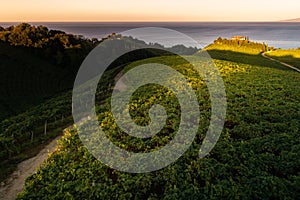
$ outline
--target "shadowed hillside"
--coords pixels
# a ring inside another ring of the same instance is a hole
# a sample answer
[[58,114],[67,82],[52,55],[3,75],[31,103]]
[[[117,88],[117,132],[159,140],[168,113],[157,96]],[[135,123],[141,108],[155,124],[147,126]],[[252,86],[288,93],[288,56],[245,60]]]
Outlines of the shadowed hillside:
[[88,40],[59,31],[49,30],[43,26],[36,27],[24,23],[17,26],[13,26],[5,28],[0,27],[0,107],[1,109],[0,120],[16,114],[42,102],[59,92],[61,92],[71,88],[76,74],[79,67],[84,58],[87,54],[98,42],[98,40]]

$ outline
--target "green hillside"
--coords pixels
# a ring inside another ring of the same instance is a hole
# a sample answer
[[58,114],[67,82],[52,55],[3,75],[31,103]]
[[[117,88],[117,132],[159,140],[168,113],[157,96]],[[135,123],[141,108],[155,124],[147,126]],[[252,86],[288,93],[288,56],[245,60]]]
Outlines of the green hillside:
[[[49,141],[54,137],[62,133],[63,129],[72,124],[73,120],[71,115],[72,99],[71,89],[73,85],[77,71],[83,59],[89,51],[103,40],[109,40],[106,42],[121,42],[120,48],[125,48],[131,45],[138,45],[149,48],[132,52],[122,56],[110,65],[106,73],[103,86],[107,87],[115,75],[120,71],[119,66],[138,60],[145,58],[154,57],[160,55],[171,55],[164,51],[159,51],[154,49],[158,44],[148,45],[144,42],[130,37],[122,37],[122,41],[118,40],[122,36],[116,35],[103,38],[99,41],[96,39],[87,39],[58,31],[53,31],[41,26],[36,27],[25,24],[21,24],[15,27],[9,27],[5,29],[0,29],[0,59],[1,83],[0,90],[1,94],[0,99],[0,107],[1,111],[0,118],[0,180],[5,179],[15,168],[18,163],[23,160],[33,156]],[[192,54],[198,50],[194,48],[187,48],[183,46],[175,46],[174,48],[186,54]],[[102,101],[106,97],[103,93],[96,96],[97,100]]]
[[[202,79],[196,75],[192,67],[176,56],[172,56],[148,59],[131,64],[127,68],[146,63],[164,63],[183,73],[194,89],[200,104],[201,118],[200,127],[194,142],[188,151],[173,164],[161,170],[143,174],[134,174],[119,172],[108,167],[95,159],[82,144],[75,130],[67,129],[57,149],[38,170],[35,174],[27,178],[24,191],[17,198],[22,199],[161,199],[297,199],[300,195],[300,176],[299,172],[300,148],[299,128],[300,124],[300,91],[299,82],[300,74],[260,56],[259,53],[236,52],[232,49],[221,50],[217,48],[210,48],[209,52],[212,56],[223,77],[226,89],[228,106],[224,130],[214,149],[204,159],[199,159],[198,152],[205,133],[208,127],[210,114],[209,94]],[[97,109],[101,127],[105,130],[108,137],[117,145],[125,149],[133,151],[149,151],[157,149],[163,146],[171,140],[178,127],[178,121],[180,114],[177,109],[179,104],[174,99],[174,95],[164,88],[156,85],[147,85],[140,89],[131,100],[130,105],[131,113],[135,122],[142,125],[149,122],[147,110],[152,105],[159,102],[165,106],[170,113],[163,130],[156,136],[148,140],[132,139],[118,129],[113,118],[108,104],[98,104]],[[154,96],[146,101],[148,94]]]
[[48,141],[61,134],[64,128],[71,125],[73,122],[71,115],[71,92],[67,92],[67,93],[59,95],[36,106],[31,106],[29,110],[15,116],[12,116],[0,122],[0,179],[1,181],[8,177],[11,172],[15,169],[18,163],[35,155],[46,145]]
[[0,117],[0,121],[6,118],[20,113],[54,96],[58,93],[72,88],[76,73],[86,54],[100,41],[96,40],[90,40],[82,38],[60,31],[50,30],[46,27],[42,26],[35,27],[25,23],[22,24],[5,28],[0,27],[0,106],[1,110]]
[[275,51],[271,51],[266,54],[267,55],[271,57],[289,64],[300,69],[300,49],[292,49],[288,50],[282,49],[276,49]]
[[[61,92],[66,91],[72,88],[77,72],[82,62],[89,52],[101,42],[108,39],[112,40],[122,36],[114,35],[110,35],[99,40],[95,38],[91,39],[87,39],[80,36],[70,34],[57,30],[50,30],[44,26],[32,26],[26,23],[23,23],[16,26],[12,26],[4,28],[0,27],[0,107],[1,111],[0,116],[0,121],[6,118],[23,112],[31,107],[39,104]],[[150,50],[139,53],[135,52],[134,56],[123,57],[122,62],[131,62],[134,60],[149,57],[157,56],[158,54]],[[123,47],[133,44],[152,47],[163,46],[156,44],[151,44],[147,45],[145,42],[129,37],[127,38],[123,37]],[[171,48],[180,50],[185,54],[191,54],[198,50],[194,48],[188,48],[179,45]],[[117,63],[113,63],[112,67],[120,65]]]
[[263,43],[263,44],[255,42],[250,41],[249,39],[245,40],[231,40],[224,38],[219,37],[219,38],[214,41],[215,42],[211,44],[204,48],[207,50],[214,50],[231,51],[240,53],[244,53],[254,55],[256,55],[262,52],[264,52],[273,49],[273,47],[269,47],[268,45]]
[[1,95],[0,98],[1,106],[5,108],[6,112],[1,112],[0,120],[12,115],[18,113],[27,109],[31,106],[39,103],[47,97],[71,87],[71,76],[67,77],[68,72],[55,65],[52,64],[32,54],[24,49],[13,47],[5,43],[0,43],[0,68],[2,77],[0,79],[0,91]]
[[[73,125],[73,118],[71,114],[72,110],[72,94],[71,90],[66,92],[58,93],[56,96],[49,99],[38,105],[34,106],[22,113],[12,116],[0,121],[0,181],[4,180],[16,167],[18,163],[35,155],[48,142],[55,137],[62,134],[63,130],[67,127]],[[104,79],[98,84],[106,85],[114,80],[110,77],[113,77],[120,71],[119,68],[114,68],[105,72]],[[96,97],[99,102],[108,97],[103,94]]]
[[[19,195],[18,199],[225,199],[296,199],[300,194],[299,154],[300,144],[299,132],[300,122],[300,91],[299,82],[300,74],[286,67],[262,57],[260,53],[271,49],[267,45],[246,41],[232,41],[220,38],[206,48],[214,60],[223,77],[226,89],[228,107],[224,130],[217,144],[207,157],[199,159],[198,155],[201,144],[208,128],[211,113],[210,98],[205,82],[196,73],[195,69],[179,57],[161,50],[155,50],[158,44],[150,45],[129,37],[123,37],[121,49],[131,45],[143,46],[148,48],[123,55],[110,65],[99,84],[96,96],[96,109],[101,127],[112,142],[121,148],[136,152],[147,152],[159,149],[172,140],[178,129],[180,117],[179,104],[174,94],[166,88],[153,84],[140,87],[131,99],[129,110],[134,122],[140,125],[150,124],[149,109],[153,104],[159,103],[166,107],[168,116],[165,125],[159,134],[149,139],[134,138],[121,131],[113,118],[109,104],[111,89],[109,85],[113,84],[115,76],[121,71],[125,72],[138,65],[149,63],[161,63],[172,67],[183,74],[192,86],[199,101],[200,117],[200,126],[194,142],[186,153],[172,165],[158,171],[144,174],[130,174],[113,170],[95,159],[82,144],[75,129],[67,129],[56,150],[38,170],[35,174],[27,178],[23,192]],[[0,181],[15,169],[17,163],[35,154],[52,138],[60,134],[62,130],[73,123],[71,112],[71,88],[79,66],[88,52],[100,42],[96,39],[86,39],[59,31],[50,30],[42,26],[35,27],[28,24],[21,24],[14,27],[0,28],[0,107],[1,111],[0,118]],[[297,54],[287,59],[276,49],[276,59],[287,61],[297,66]],[[192,54],[198,49],[177,46],[171,47],[186,54]],[[118,42],[120,38],[110,36],[103,39],[112,42]]]

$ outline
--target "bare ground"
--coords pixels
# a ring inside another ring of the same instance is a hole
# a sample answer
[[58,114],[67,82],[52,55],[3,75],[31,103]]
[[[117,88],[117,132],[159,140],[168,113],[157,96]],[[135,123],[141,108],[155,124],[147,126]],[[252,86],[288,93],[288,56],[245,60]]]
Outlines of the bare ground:
[[0,188],[0,199],[11,200],[15,199],[17,194],[23,190],[24,184],[25,179],[36,171],[40,164],[42,164],[47,157],[49,152],[53,152],[54,151],[56,146],[57,146],[57,140],[61,138],[61,136],[59,136],[54,139],[46,146],[35,156],[22,162],[18,164],[17,168],[6,180],[1,183]]

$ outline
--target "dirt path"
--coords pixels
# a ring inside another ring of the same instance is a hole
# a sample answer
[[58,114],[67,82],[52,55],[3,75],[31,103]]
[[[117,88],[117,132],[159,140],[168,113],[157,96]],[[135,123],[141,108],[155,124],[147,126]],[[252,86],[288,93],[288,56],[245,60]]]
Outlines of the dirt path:
[[35,172],[39,166],[47,157],[49,152],[53,152],[54,151],[56,146],[57,146],[57,140],[61,138],[61,136],[59,136],[54,139],[37,154],[36,156],[26,160],[18,164],[17,168],[6,180],[1,183],[0,190],[0,199],[7,200],[11,200],[15,199],[17,194],[22,191],[22,190],[24,186],[24,180],[29,176]]
[[268,59],[279,63],[296,71],[300,73],[300,69],[297,68],[291,65],[281,61],[277,60],[273,58],[269,57],[266,55],[265,54],[269,52],[265,52],[261,54],[262,56]]
[[122,91],[126,89],[127,87],[127,86],[123,81],[119,80],[123,75],[123,71],[120,71],[114,78],[115,83],[119,82],[118,83],[118,86],[117,84],[115,88],[112,89],[118,89],[116,90]]

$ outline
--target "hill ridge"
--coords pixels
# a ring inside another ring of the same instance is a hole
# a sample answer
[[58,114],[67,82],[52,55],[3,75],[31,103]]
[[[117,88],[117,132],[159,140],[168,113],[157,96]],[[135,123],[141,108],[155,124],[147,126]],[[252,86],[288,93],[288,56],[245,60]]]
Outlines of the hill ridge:
[[300,22],[300,18],[297,18],[293,19],[282,20],[279,22]]

